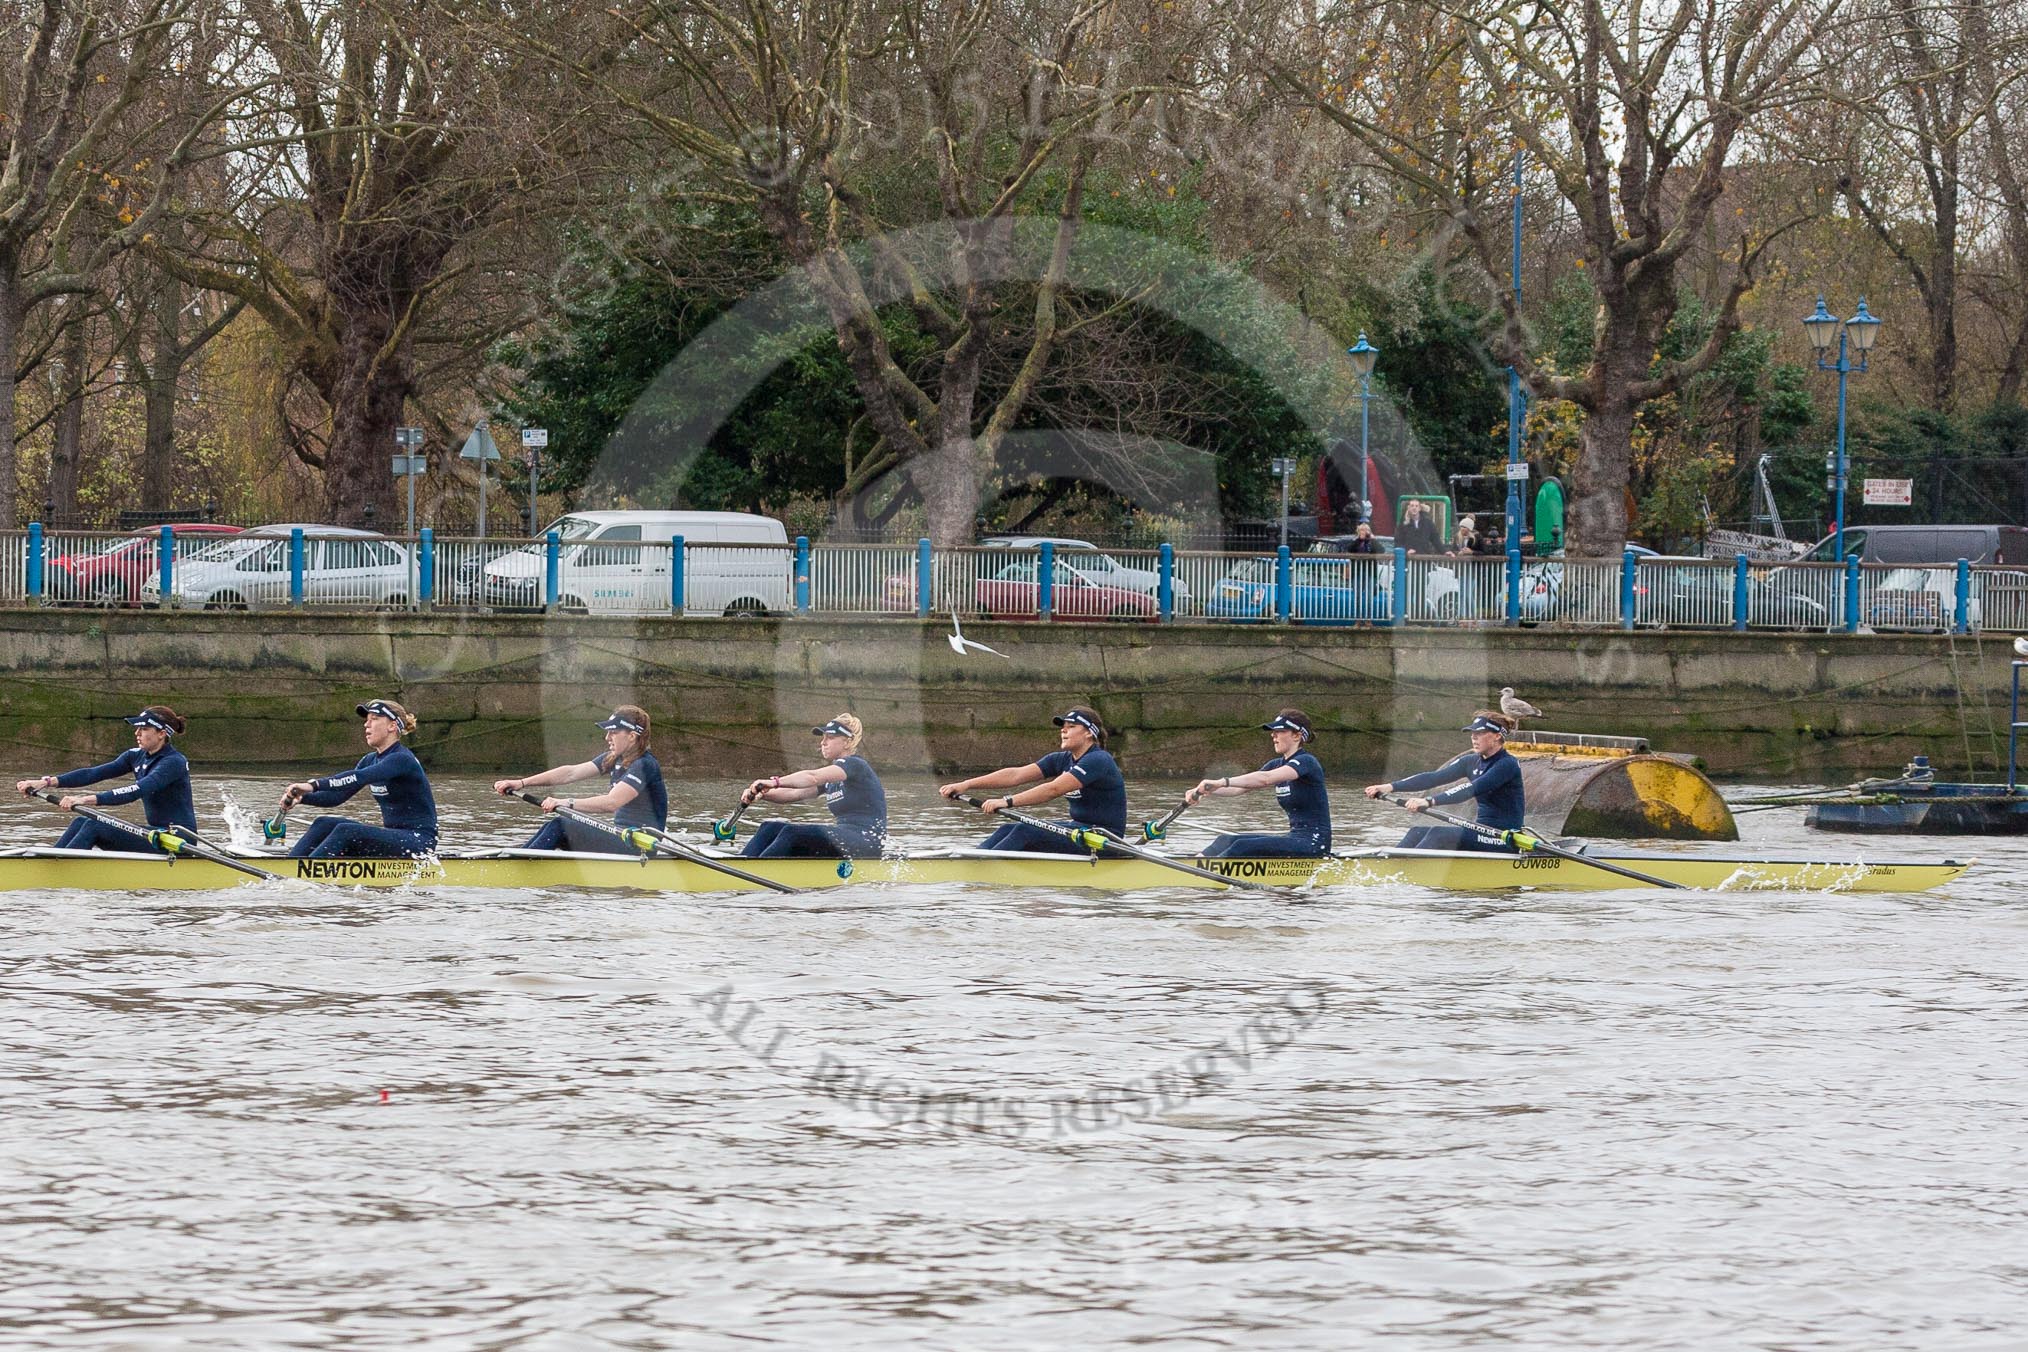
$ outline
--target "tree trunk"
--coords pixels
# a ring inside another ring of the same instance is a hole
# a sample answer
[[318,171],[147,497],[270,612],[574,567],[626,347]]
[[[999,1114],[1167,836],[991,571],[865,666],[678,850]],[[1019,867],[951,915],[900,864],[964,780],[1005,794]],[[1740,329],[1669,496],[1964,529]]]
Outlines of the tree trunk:
[[164,273],[154,299],[156,310],[152,350],[140,370],[143,378],[145,416],[142,473],[142,508],[152,511],[167,511],[173,506],[176,398],[184,356],[179,337],[184,291],[178,280]]
[[89,373],[88,319],[80,318],[68,324],[62,342],[63,404],[55,420],[46,500],[51,509],[51,526],[80,527],[79,494],[86,384]]
[[345,315],[329,400],[332,411],[332,433],[325,455],[325,514],[334,522],[353,524],[363,521],[367,505],[375,509],[374,521],[379,530],[399,530],[404,518],[397,508],[397,493],[389,462],[397,450],[394,439],[412,384],[405,351],[399,349],[390,357],[382,356],[394,324],[387,314],[354,312]]
[[15,413],[17,392],[16,370],[23,308],[18,259],[10,254],[0,254],[0,527],[12,528],[19,523],[18,472]]
[[940,548],[962,547],[973,542],[980,492],[975,443],[969,435],[958,434],[945,439],[911,467],[911,474],[924,502],[928,531],[934,546]]
[[1589,411],[1580,431],[1580,451],[1574,471],[1566,525],[1566,553],[1573,558],[1616,558],[1624,548],[1628,527],[1626,499],[1631,478],[1632,438],[1635,410],[1631,405],[1617,404]]

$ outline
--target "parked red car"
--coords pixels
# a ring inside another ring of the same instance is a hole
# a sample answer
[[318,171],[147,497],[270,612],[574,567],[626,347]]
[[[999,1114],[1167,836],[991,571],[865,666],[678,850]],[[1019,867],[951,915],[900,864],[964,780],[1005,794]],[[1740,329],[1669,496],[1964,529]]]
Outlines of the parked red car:
[[[1134,621],[1155,620],[1159,610],[1155,596],[1098,583],[1076,569],[1058,562],[1053,570],[1052,613],[1057,619]],[[1012,563],[990,578],[981,578],[975,585],[975,600],[980,613],[988,619],[1034,619],[1040,614],[1036,563]]]
[[[68,553],[49,559],[45,571],[45,598],[55,604],[85,604],[109,607],[138,605],[143,584],[159,577],[159,527],[143,527],[117,539],[98,541],[105,546],[96,552]],[[174,523],[169,527],[179,539],[190,537],[210,538],[238,534],[242,527],[215,523]]]

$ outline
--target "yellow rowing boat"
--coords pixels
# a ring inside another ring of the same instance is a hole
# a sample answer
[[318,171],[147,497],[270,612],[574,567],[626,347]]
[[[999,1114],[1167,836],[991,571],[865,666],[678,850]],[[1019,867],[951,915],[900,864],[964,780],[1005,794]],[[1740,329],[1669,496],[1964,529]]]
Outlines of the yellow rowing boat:
[[[679,893],[761,891],[760,887],[688,859],[502,850],[409,860],[300,860],[252,852],[231,854],[237,861],[272,875],[277,884],[394,887],[582,888]],[[1413,850],[1378,850],[1314,860],[1174,858],[1244,885],[1307,890],[1397,884],[1449,891],[1638,889],[1644,885],[1572,857]],[[728,865],[793,887],[816,889],[858,884],[974,884],[1032,888],[1131,890],[1172,887],[1217,889],[1220,883],[1145,860],[956,850],[877,860],[757,860],[723,856]],[[1960,876],[1974,861],[1873,861],[1597,850],[1588,857],[1694,889],[1907,892],[1927,891]],[[206,890],[263,883],[202,858],[47,849],[0,850],[0,890]]]

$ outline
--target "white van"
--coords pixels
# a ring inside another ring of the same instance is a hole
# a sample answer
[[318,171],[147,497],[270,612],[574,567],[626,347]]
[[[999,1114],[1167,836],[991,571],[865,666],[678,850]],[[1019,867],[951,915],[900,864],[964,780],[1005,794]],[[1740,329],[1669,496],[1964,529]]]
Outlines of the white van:
[[[684,592],[686,613],[757,615],[790,610],[793,555],[783,525],[774,519],[744,512],[672,511],[579,511],[559,518],[544,529],[561,537],[556,604],[565,613],[647,614],[672,612],[671,539],[680,536],[685,540]],[[544,601],[546,547],[536,543],[513,551],[486,564],[483,600],[499,609],[541,608]]]

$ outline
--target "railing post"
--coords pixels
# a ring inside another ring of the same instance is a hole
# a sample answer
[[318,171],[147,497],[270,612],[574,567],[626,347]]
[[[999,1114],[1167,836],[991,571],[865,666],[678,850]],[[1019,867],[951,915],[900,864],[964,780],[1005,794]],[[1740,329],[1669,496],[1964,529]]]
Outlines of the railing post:
[[1624,550],[1620,594],[1621,622],[1623,630],[1632,630],[1635,626],[1636,615],[1637,557],[1631,550]]
[[1519,546],[1519,537],[1517,532],[1510,542],[1506,555],[1506,622],[1509,627],[1518,627],[1520,618],[1520,583],[1522,556]]
[[432,605],[434,598],[434,544],[432,527],[422,527],[419,534],[418,599],[420,607],[426,609]]
[[1955,606],[1955,631],[1960,634],[1970,633],[1970,564],[1967,558],[1959,558],[1956,567]]
[[933,597],[933,558],[931,541],[927,538],[919,538],[917,546],[916,571],[917,615],[919,619],[926,619],[930,613]]
[[173,528],[165,524],[160,529],[158,543],[159,607],[166,610],[170,608],[174,576],[175,545]]
[[810,544],[807,536],[798,536],[795,542],[795,577],[794,609],[797,616],[807,617],[810,606]]
[[671,537],[671,587],[670,600],[673,614],[681,618],[685,611],[685,537],[679,534]]
[[1053,618],[1053,592],[1055,547],[1053,543],[1047,542],[1040,545],[1037,571],[1038,593],[1038,614],[1041,621],[1048,622]]
[[1289,623],[1293,609],[1292,588],[1292,553],[1290,547],[1281,544],[1277,551],[1274,582],[1275,619],[1281,623]]
[[1174,550],[1172,544],[1165,542],[1159,545],[1159,573],[1158,596],[1159,621],[1164,624],[1172,623],[1174,608]]
[[560,590],[560,536],[556,530],[546,532],[545,543],[545,564],[544,609],[551,612],[557,604]]
[[1845,604],[1844,629],[1848,634],[1856,632],[1859,622],[1860,568],[1859,556],[1854,554],[1846,556],[1845,563],[1846,567],[1844,583]]
[[301,527],[291,529],[289,549],[290,583],[290,605],[299,608],[304,604],[305,584],[305,537]]
[[1747,630],[1750,608],[1750,594],[1749,561],[1746,555],[1736,553],[1733,582],[1733,630],[1741,632]]
[[1393,551],[1393,579],[1391,624],[1395,627],[1404,626],[1407,613],[1407,553],[1405,547],[1397,546]]
[[28,529],[26,572],[26,592],[29,598],[39,599],[43,596],[44,573],[44,532],[42,522],[33,522]]

